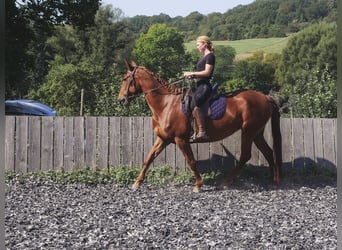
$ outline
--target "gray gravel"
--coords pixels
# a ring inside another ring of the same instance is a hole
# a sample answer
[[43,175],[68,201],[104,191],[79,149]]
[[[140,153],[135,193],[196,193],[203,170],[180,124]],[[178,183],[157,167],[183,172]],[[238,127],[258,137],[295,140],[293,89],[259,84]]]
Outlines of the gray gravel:
[[16,180],[6,182],[6,203],[5,214],[6,248],[11,249],[311,249],[337,249],[337,225],[336,221],[337,193],[336,185],[307,186],[290,184],[277,187],[256,185],[252,183],[244,183],[229,190],[219,191],[210,186],[204,186],[202,193],[192,193],[192,186],[184,185],[173,185],[151,186],[144,184],[138,191],[133,191],[128,187],[121,187],[115,184],[99,185],[74,184],[64,185],[48,181],[43,183],[30,180],[20,183]]

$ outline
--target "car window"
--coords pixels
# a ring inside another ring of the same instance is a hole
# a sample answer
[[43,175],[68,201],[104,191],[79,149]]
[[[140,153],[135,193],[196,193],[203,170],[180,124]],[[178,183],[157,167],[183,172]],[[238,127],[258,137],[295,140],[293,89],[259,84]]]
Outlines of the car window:
[[20,107],[10,106],[5,106],[5,114],[8,115],[24,115],[23,111]]

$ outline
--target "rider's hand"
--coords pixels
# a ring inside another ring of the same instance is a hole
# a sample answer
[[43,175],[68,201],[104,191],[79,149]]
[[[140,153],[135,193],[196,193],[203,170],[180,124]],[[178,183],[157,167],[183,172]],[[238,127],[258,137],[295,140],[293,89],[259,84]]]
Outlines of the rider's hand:
[[184,77],[189,78],[187,79],[191,79],[195,77],[193,72],[184,72]]

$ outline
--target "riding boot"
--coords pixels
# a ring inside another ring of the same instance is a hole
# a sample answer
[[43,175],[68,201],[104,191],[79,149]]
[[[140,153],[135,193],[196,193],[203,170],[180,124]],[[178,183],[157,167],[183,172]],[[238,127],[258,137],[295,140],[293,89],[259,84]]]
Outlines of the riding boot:
[[198,127],[198,133],[194,139],[193,137],[193,141],[195,141],[204,140],[209,138],[206,133],[205,126],[205,118],[203,114],[202,113],[200,108],[196,106],[192,112],[193,115],[196,121],[196,123]]

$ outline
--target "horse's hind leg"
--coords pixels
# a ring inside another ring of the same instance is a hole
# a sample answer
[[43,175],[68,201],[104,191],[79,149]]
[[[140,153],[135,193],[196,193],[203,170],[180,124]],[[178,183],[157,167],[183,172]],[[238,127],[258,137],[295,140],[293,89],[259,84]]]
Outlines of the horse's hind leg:
[[249,159],[250,161],[251,155],[251,151],[253,139],[255,135],[252,133],[247,133],[242,130],[241,139],[241,153],[240,158],[237,164],[233,169],[231,174],[228,177],[223,184],[223,189],[228,189],[231,184],[240,171],[244,166]]
[[276,164],[275,163],[273,153],[273,151],[267,143],[263,135],[263,130],[262,132],[258,134],[254,140],[254,142],[257,148],[261,151],[268,163],[271,171],[271,176],[274,182],[278,184],[279,184],[280,180],[279,171]]
[[140,186],[144,179],[147,171],[150,165],[153,161],[160,153],[169,143],[163,140],[159,137],[156,139],[153,146],[145,159],[142,170],[140,172],[132,188],[135,189],[136,189]]

